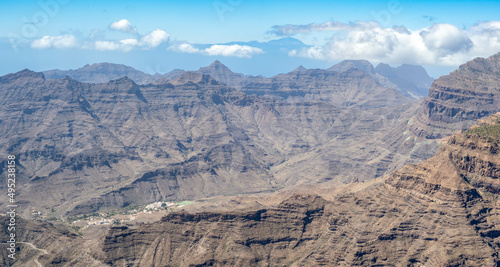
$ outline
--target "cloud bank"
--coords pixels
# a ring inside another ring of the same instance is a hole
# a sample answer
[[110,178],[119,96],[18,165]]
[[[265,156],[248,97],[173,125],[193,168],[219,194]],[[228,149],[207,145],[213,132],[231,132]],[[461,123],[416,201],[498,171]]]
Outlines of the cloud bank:
[[411,30],[402,26],[390,28],[383,28],[375,22],[358,22],[347,24],[339,22],[328,22],[320,24],[272,26],[271,33],[278,36],[291,36],[301,34],[309,34],[320,31],[332,32],[332,36],[325,45],[306,47],[302,49],[289,51],[289,55],[294,56],[324,60],[363,59],[375,62],[398,63],[408,63],[428,65],[456,66],[473,58],[490,56],[500,51],[500,21],[492,21],[488,22],[482,22],[466,29],[462,29],[450,24],[434,24],[433,26],[416,30]]
[[108,28],[112,30],[120,31],[129,34],[133,34],[135,38],[130,38],[119,40],[96,40],[94,41],[97,30],[93,31],[88,39],[84,40],[78,40],[78,38],[73,35],[53,36],[44,36],[43,38],[37,39],[31,42],[31,47],[38,49],[46,49],[50,48],[63,49],[79,48],[80,49],[92,49],[102,51],[118,51],[127,52],[136,49],[141,49],[145,50],[155,48],[169,41],[169,34],[163,30],[157,29],[145,35],[140,35],[135,27],[126,19],[124,19],[111,23]]
[[63,36],[45,36],[42,38],[36,40],[31,43],[31,47],[39,49],[55,48],[60,49],[69,49],[77,47],[77,39],[72,35],[65,35]]
[[212,56],[223,56],[245,58],[250,58],[254,55],[265,53],[262,49],[250,46],[234,44],[235,45],[213,45],[207,48],[203,49],[196,48],[192,45],[187,43],[181,43],[183,44],[174,45],[169,47],[168,50],[183,53],[200,54]]

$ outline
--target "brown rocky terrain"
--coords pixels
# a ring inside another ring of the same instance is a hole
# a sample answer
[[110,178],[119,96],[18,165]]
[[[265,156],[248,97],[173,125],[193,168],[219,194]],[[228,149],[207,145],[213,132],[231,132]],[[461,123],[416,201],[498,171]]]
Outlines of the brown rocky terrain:
[[417,135],[429,138],[441,138],[449,134],[450,131],[466,129],[470,126],[478,119],[500,111],[500,107],[499,103],[500,97],[500,53],[487,58],[477,58],[464,64],[458,69],[446,76],[442,76],[434,82],[430,89],[429,94],[425,99],[418,114],[415,118],[414,123],[410,130]]
[[[54,266],[84,266],[76,264],[75,257],[91,266],[311,266],[495,266],[499,264],[500,237],[499,194],[500,157],[498,153],[498,144],[500,140],[500,113],[478,122],[474,128],[453,136],[439,150],[435,156],[417,165],[408,165],[381,179],[363,186],[363,182],[351,184],[345,191],[318,190],[318,194],[295,194],[276,205],[257,207],[245,210],[219,211],[215,210],[196,213],[180,212],[171,213],[158,222],[130,228],[126,226],[113,227],[92,245],[83,248],[84,253],[72,254],[76,245],[91,244],[89,239],[71,235],[52,225],[29,222],[24,240],[39,248],[47,249],[47,254],[28,257],[31,261],[35,256],[42,264]],[[55,242],[66,245],[57,249],[39,237],[40,229],[45,229]]]
[[[20,183],[24,185],[17,196],[24,207],[25,216],[29,216],[31,209],[41,210],[53,217],[93,212],[99,209],[113,208],[164,200],[169,201],[223,195],[272,191],[289,186],[322,182],[341,184],[378,177],[408,162],[415,162],[426,156],[418,152],[412,154],[400,153],[392,143],[400,140],[386,142],[384,136],[406,124],[414,104],[392,90],[380,86],[368,75],[355,69],[341,74],[318,70],[307,70],[298,74],[282,75],[283,91],[292,90],[290,84],[296,83],[303,87],[310,82],[318,86],[297,90],[307,96],[299,100],[249,95],[221,84],[210,76],[196,72],[185,72],[174,80],[162,81],[141,85],[126,77],[104,83],[82,83],[67,77],[62,79],[46,79],[43,74],[25,70],[0,78],[2,125],[0,132],[0,155],[15,153],[19,159]],[[426,144],[411,144],[416,148]]]
[[500,261],[498,257],[499,246],[498,185],[500,158],[497,153],[497,144],[500,140],[500,113],[489,118],[486,123],[495,125],[497,135],[484,137],[473,132],[454,136],[439,151],[434,157],[418,165],[409,165],[393,173],[383,184],[379,184],[360,192],[340,196],[331,202],[314,195],[297,195],[274,207],[252,211],[225,213],[212,213],[208,212],[195,214],[175,213],[165,217],[160,222],[135,229],[113,228],[108,234],[103,245],[108,261],[118,265],[148,266],[227,265],[239,266],[282,265],[290,266],[319,265],[335,266],[380,265],[446,266],[454,265],[469,266],[496,266]]

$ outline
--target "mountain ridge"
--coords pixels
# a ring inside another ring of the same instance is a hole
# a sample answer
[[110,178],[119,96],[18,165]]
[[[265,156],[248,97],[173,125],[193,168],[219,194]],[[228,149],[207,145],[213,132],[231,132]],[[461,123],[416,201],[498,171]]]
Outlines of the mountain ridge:
[[[383,65],[385,73],[391,73],[386,75],[378,73],[371,63],[365,60],[345,60],[327,69],[329,71],[344,72],[351,68],[359,69],[369,74],[377,80],[382,86],[395,89],[408,96],[419,98],[427,94],[427,90],[430,85],[429,79],[431,79],[422,67],[410,65],[413,70],[417,68],[419,73],[418,78],[411,75],[411,71],[405,71],[407,65],[403,65],[397,68],[393,68],[387,65]],[[169,73],[150,75],[121,64],[103,63],[97,63],[74,70],[63,71],[59,70],[49,70],[43,72],[48,79],[69,76],[81,82],[97,83],[101,83],[116,79],[124,76],[128,76],[139,84],[145,84],[154,82],[159,80],[174,79],[181,75],[186,70],[174,70]],[[211,75],[214,79],[231,87],[239,89],[248,84],[254,82],[259,82],[284,74],[279,74],[269,78],[265,78],[260,76],[251,76],[233,72],[218,60],[216,60],[208,66],[200,68],[197,72]],[[305,67],[299,68],[302,72]]]

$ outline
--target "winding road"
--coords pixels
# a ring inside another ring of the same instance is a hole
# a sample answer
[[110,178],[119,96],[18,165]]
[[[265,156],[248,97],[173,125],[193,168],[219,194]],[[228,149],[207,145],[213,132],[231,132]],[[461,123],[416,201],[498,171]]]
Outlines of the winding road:
[[34,263],[39,267],[43,267],[43,265],[38,262],[38,259],[40,255],[45,255],[49,254],[46,250],[42,249],[40,249],[35,246],[31,243],[27,242],[19,242],[17,243],[25,244],[32,248],[33,249],[43,253],[44,254],[38,254],[38,256],[34,259]]

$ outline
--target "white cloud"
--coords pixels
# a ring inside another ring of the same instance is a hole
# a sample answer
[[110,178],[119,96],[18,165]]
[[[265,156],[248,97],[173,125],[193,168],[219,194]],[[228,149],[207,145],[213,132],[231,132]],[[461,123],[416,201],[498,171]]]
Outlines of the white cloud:
[[477,24],[467,29],[462,29],[450,24],[435,24],[431,27],[415,30],[411,30],[401,26],[392,28],[383,28],[375,23],[357,23],[345,24],[338,22],[332,22],[320,24],[274,26],[271,32],[277,35],[309,34],[318,31],[332,31],[332,38],[324,45],[319,45],[290,51],[288,55],[325,60],[364,59],[375,62],[424,64],[432,65],[455,66],[476,57],[487,57],[500,51],[500,21],[491,21]]
[[72,35],[65,35],[63,36],[45,36],[42,38],[34,40],[31,44],[32,49],[33,48],[42,49],[53,48],[62,49],[66,49],[75,48],[77,45],[77,39]]
[[139,39],[125,39],[118,41],[95,41],[95,49],[103,51],[120,51],[127,52],[135,48],[143,49],[147,49],[154,48],[165,42],[167,42],[170,36],[164,31],[158,29],[144,36]]
[[236,44],[232,45],[213,45],[205,50],[207,54],[212,56],[217,55],[228,56],[243,57],[250,58],[254,55],[263,53],[263,51],[259,48],[249,46],[245,45],[239,45]]
[[79,42],[76,37],[72,35],[56,36],[46,36],[31,42],[31,47],[39,49],[55,48],[62,49],[74,48],[85,49],[93,49],[101,51],[118,51],[127,52],[133,49],[148,49],[155,48],[164,43],[168,42],[170,36],[165,31],[158,29],[146,35],[135,38],[124,39],[116,41],[104,40],[99,40],[93,41],[94,38],[90,37],[86,40]]
[[201,53],[201,50],[198,49],[187,43],[182,43],[184,44],[174,45],[169,47],[168,50],[184,53]]
[[96,41],[95,44],[95,48],[96,50],[105,51],[111,51],[120,49],[120,44],[115,42],[107,41]]
[[365,30],[373,29],[379,26],[376,22],[355,22],[347,24],[341,22],[333,21],[322,23],[313,23],[306,25],[290,25],[292,24],[284,25],[274,25],[269,33],[274,34],[280,36],[287,36],[299,34],[309,34],[315,31],[338,31],[343,30],[347,31],[360,30],[360,29]]
[[162,42],[167,42],[169,38],[169,33],[168,35],[165,31],[158,29],[157,29],[152,32],[146,35],[141,38],[140,46],[152,48],[159,46]]
[[39,49],[55,48],[60,49],[76,48],[81,49],[93,49],[101,51],[118,51],[127,52],[136,49],[143,49],[145,50],[155,48],[164,43],[169,42],[169,34],[163,30],[157,29],[145,35],[140,35],[128,20],[124,19],[109,24],[109,29],[135,34],[135,38],[131,38],[119,40],[103,40],[104,36],[103,31],[94,29],[88,37],[79,41],[74,35],[52,36],[46,36],[31,42],[31,47]]
[[133,33],[133,34],[137,33],[137,28],[132,25],[127,19],[123,19],[112,23],[109,25],[109,29],[114,30],[120,31],[128,33]]
[[185,53],[195,53],[207,55],[212,56],[228,56],[230,57],[251,58],[253,55],[265,53],[262,49],[245,45],[240,45],[236,44],[232,45],[213,45],[209,47],[204,49],[200,49],[196,48],[192,45],[187,43],[175,45],[169,47],[168,50]]

